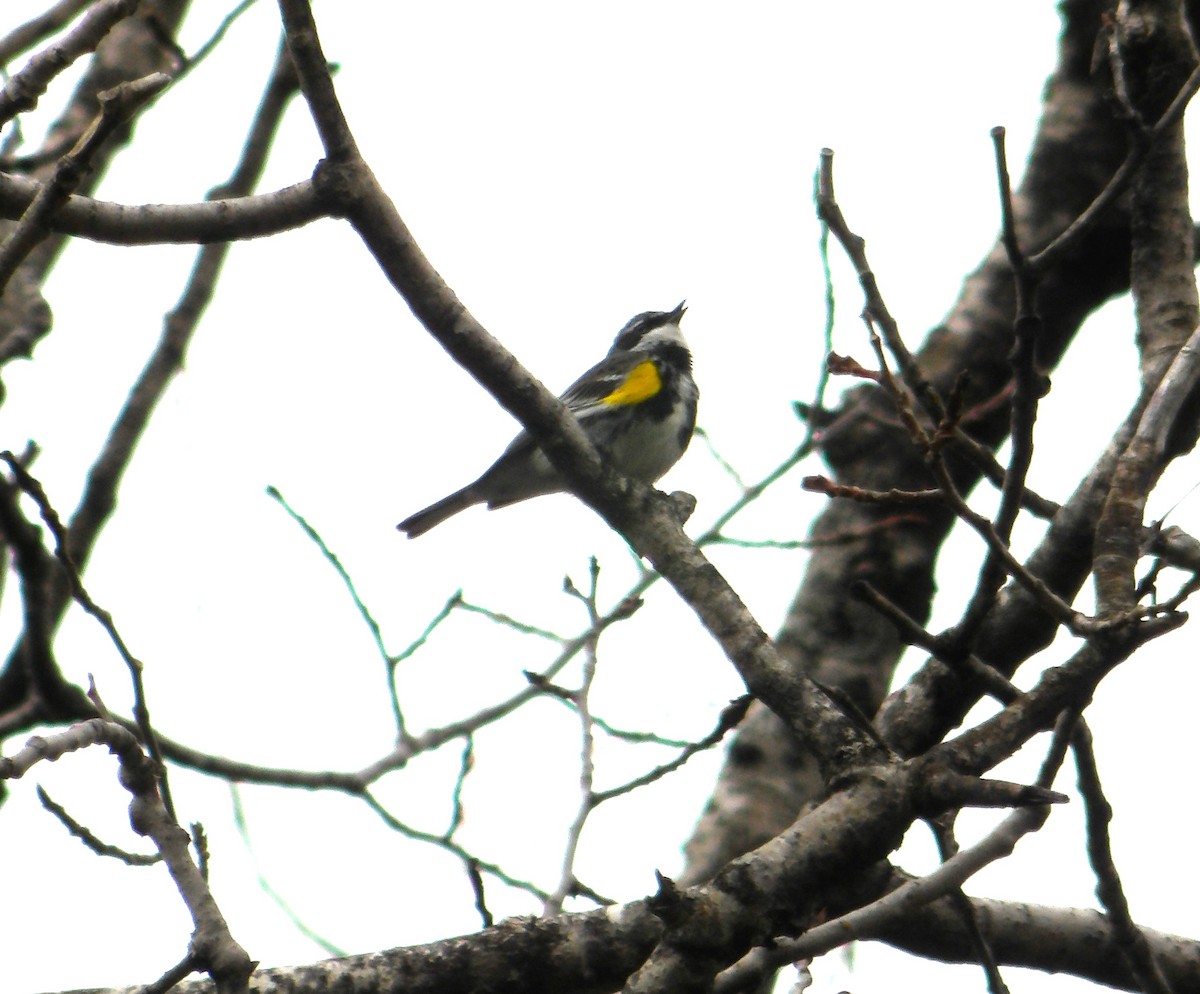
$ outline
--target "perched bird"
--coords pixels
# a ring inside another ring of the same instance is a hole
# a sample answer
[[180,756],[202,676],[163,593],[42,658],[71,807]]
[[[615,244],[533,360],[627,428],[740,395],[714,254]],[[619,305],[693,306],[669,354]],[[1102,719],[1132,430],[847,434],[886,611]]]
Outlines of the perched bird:
[[[621,329],[607,355],[560,396],[598,450],[619,472],[652,484],[681,458],[690,441],[696,422],[698,390],[691,373],[691,354],[679,326],[686,304],[682,301],[673,311],[639,313]],[[510,444],[496,462],[472,483],[404,520],[397,527],[411,538],[421,535],[451,516],[480,502],[492,509],[567,489],[560,475],[531,436],[523,431]]]

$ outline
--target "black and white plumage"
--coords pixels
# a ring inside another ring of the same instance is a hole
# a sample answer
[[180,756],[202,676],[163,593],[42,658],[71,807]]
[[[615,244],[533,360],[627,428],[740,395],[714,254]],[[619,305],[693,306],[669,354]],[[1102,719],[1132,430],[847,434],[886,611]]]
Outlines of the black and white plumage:
[[[669,312],[644,312],[631,319],[618,334],[606,356],[560,395],[600,453],[620,472],[651,484],[665,474],[685,452],[695,428],[698,393],[691,371],[692,357],[679,326],[686,309],[684,301]],[[510,444],[496,462],[475,481],[404,520],[397,527],[411,538],[424,533],[451,516],[480,502],[492,509],[567,489],[560,475],[531,436],[523,431]]]

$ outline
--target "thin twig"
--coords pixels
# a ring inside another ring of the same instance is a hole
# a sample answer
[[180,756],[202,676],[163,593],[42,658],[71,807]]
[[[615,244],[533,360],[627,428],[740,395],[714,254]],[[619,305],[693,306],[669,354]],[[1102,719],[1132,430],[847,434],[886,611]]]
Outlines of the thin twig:
[[1006,704],[1013,703],[1020,695],[1020,690],[996,669],[975,655],[952,651],[953,647],[946,640],[928,632],[890,599],[865,580],[858,580],[852,585],[851,592],[868,603],[892,622],[904,642],[923,649],[945,665],[967,679],[975,681],[992,697]]
[[445,834],[445,839],[451,839],[463,823],[465,810],[462,797],[467,778],[474,766],[474,736],[469,734],[465,736],[458,771],[452,793],[451,801],[452,809],[450,823]]
[[[33,109],[52,81],[78,59],[94,50],[116,24],[136,11],[140,0],[103,0],[95,4],[82,21],[62,39],[48,49],[35,55],[23,69],[11,77],[0,91],[0,125],[5,124],[18,114]],[[62,3],[54,11],[48,12],[47,17],[58,13],[64,24],[73,14],[66,16],[68,5]],[[28,28],[28,24],[17,31]]]
[[192,974],[202,969],[203,965],[201,959],[190,951],[181,961],[164,972],[159,978],[147,985],[138,989],[138,994],[165,994]]
[[468,858],[465,863],[474,898],[475,906],[480,915],[483,928],[490,928],[494,923],[494,918],[487,906],[484,882],[480,870],[479,861],[474,858]]
[[92,4],[93,0],[60,0],[56,4],[14,29],[0,40],[0,66],[5,66],[67,25],[84,9]]
[[[556,917],[562,913],[564,900],[575,890],[575,862],[582,833],[587,820],[596,805],[594,789],[595,767],[595,728],[590,709],[590,692],[597,672],[597,652],[599,632],[584,647],[583,672],[579,689],[571,695],[579,718],[581,739],[579,780],[580,800],[575,816],[567,832],[559,884],[544,903],[543,916]],[[567,593],[573,595],[584,605],[592,632],[596,631],[600,617],[596,604],[600,571],[597,558],[591,557],[589,570],[590,582],[587,593],[581,593],[568,577],[564,585]]]
[[224,918],[189,851],[190,838],[163,806],[155,763],[143,753],[141,745],[132,733],[114,722],[94,718],[47,737],[34,736],[15,756],[0,758],[0,778],[20,778],[39,762],[55,760],[93,745],[105,745],[117,758],[121,768],[120,783],[132,796],[129,808],[130,824],[139,835],[150,838],[161,856],[194,923],[190,951],[198,956],[200,966],[214,978],[218,990],[242,990],[255,965],[232,936]]
[[1124,194],[1149,150],[1164,132],[1180,120],[1189,102],[1200,89],[1200,66],[1191,74],[1170,105],[1150,131],[1142,134],[1107,184],[1086,209],[1072,221],[1070,225],[1047,246],[1027,259],[1027,264],[1032,272],[1046,272],[1052,269],[1071,253],[1111,206]]
[[76,820],[59,804],[52,799],[39,784],[35,790],[42,806],[62,824],[70,834],[79,839],[89,849],[98,855],[117,859],[129,866],[149,866],[161,862],[162,858],[161,854],[147,854],[132,853],[117,846],[104,842],[90,830]]
[[368,805],[383,821],[392,830],[415,841],[424,842],[447,851],[466,863],[473,863],[477,872],[483,872],[493,876],[507,885],[524,891],[544,902],[550,897],[549,892],[530,881],[514,877],[497,864],[480,859],[456,842],[442,835],[426,832],[408,824],[395,817],[368,791],[362,795]]
[[[1010,459],[1001,487],[999,505],[991,528],[999,542],[1007,548],[1020,509],[1034,449],[1033,433],[1039,399],[1048,390],[1048,381],[1036,370],[1036,348],[1044,328],[1035,308],[1038,281],[1026,262],[1017,231],[1012,189],[1006,157],[1004,129],[997,127],[992,130],[1002,219],[1002,239],[1013,275],[1016,303],[1013,335],[1014,343],[1009,356],[1014,385],[1009,406]],[[979,631],[994,604],[1007,575],[1004,563],[994,546],[989,546],[972,595],[954,634],[966,650],[972,648]]]
[[742,721],[753,699],[747,694],[730,703],[721,713],[716,727],[708,735],[694,743],[687,744],[676,758],[649,771],[619,786],[594,793],[592,797],[594,806],[654,782],[683,766],[693,756],[716,745]]
[[936,424],[945,420],[945,407],[937,392],[924,376],[915,358],[903,343],[898,324],[888,308],[866,255],[864,239],[851,230],[835,198],[833,178],[833,151],[827,148],[821,150],[818,172],[817,214],[837,239],[854,267],[866,302],[864,317],[870,326],[878,326],[889,350],[895,358],[903,381]]
[[134,715],[142,740],[158,767],[163,802],[172,819],[177,820],[160,745],[151,722],[144,681],[144,665],[132,653],[117,628],[110,613],[95,602],[84,585],[77,566],[70,554],[67,531],[39,481],[30,475],[10,451],[2,451],[0,459],[8,465],[22,490],[34,500],[54,539],[56,555],[67,577],[73,597],[86,613],[98,622],[119,654],[130,674],[134,695]]
[[0,292],[6,286],[24,260],[40,241],[50,234],[49,221],[79,186],[90,169],[93,158],[112,134],[169,85],[171,78],[164,73],[157,72],[143,78],[124,83],[98,94],[100,113],[70,151],[57,160],[52,178],[43,184],[0,247]]
[[[377,652],[383,662],[387,676],[388,690],[398,737],[405,739],[408,734],[395,683],[395,662],[384,644],[381,627],[361,597],[354,582],[336,554],[332,551],[322,537],[306,518],[294,509],[274,485],[266,487],[266,494],[276,501],[320,551],[324,558],[335,571],[347,589],[361,618],[368,628]],[[450,608],[449,603],[443,613],[430,624],[420,642],[448,615]]]
[[251,839],[238,783],[232,782],[229,785],[234,823],[244,847],[252,862],[259,887],[281,911],[298,931],[312,941],[331,956],[343,957],[347,955],[346,951],[319,933],[304,921],[285,898],[274,887],[259,868]]
[[1077,782],[1085,805],[1088,857],[1097,881],[1096,892],[1113,930],[1113,941],[1130,968],[1143,994],[1171,994],[1171,990],[1143,934],[1133,919],[1113,856],[1108,828],[1112,818],[1112,809],[1104,795],[1096,763],[1090,731],[1081,721],[1075,729],[1072,744],[1077,770]]
[[[960,886],[947,895],[963,922],[972,946],[984,971],[989,994],[1011,994],[1001,975],[995,955],[983,932],[973,906]],[[961,850],[954,833],[953,819],[955,812],[948,812],[930,822],[938,850],[940,859],[943,863],[957,855]]]

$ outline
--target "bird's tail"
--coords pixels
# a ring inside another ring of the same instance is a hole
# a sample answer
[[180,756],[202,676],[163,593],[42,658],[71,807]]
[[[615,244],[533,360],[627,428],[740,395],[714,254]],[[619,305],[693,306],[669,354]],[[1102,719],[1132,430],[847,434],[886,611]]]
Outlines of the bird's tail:
[[473,486],[468,486],[450,495],[405,519],[396,527],[411,539],[423,534],[453,515],[483,500],[475,491]]

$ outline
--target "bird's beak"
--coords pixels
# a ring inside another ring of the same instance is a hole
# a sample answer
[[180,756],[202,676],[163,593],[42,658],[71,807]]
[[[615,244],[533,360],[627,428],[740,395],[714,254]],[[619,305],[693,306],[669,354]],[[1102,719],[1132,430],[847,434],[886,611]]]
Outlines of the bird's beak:
[[673,323],[678,324],[687,310],[686,304],[686,300],[682,300],[670,314],[673,320]]

